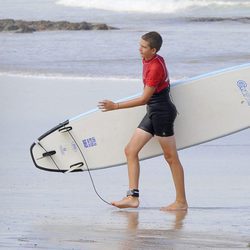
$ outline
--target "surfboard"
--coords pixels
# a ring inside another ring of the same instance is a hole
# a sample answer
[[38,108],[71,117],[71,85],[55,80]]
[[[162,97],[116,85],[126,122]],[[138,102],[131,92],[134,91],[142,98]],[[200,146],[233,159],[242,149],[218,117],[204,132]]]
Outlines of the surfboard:
[[[108,112],[102,112],[96,108],[65,121],[59,124],[42,135],[31,146],[30,151],[33,162],[37,168],[44,170],[59,172],[71,172],[100,169],[122,165],[126,163],[126,159],[124,153],[124,148],[141,120],[145,114],[146,110],[146,106],[141,106],[133,108],[117,110]],[[188,79],[175,82],[171,84],[171,93],[173,101],[176,106],[178,111],[178,115],[175,122],[175,133],[178,150],[190,147],[222,137],[250,127],[250,63],[238,66],[229,68],[213,72]],[[158,156],[162,154],[161,147],[154,136],[142,150],[139,156],[140,160],[146,159]],[[140,95],[140,93],[133,96],[128,97],[118,101],[128,100]]]

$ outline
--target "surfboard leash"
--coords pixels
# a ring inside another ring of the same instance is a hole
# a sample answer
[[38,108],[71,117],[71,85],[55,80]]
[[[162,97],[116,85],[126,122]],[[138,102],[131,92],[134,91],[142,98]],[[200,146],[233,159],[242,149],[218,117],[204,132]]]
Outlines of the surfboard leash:
[[89,175],[92,185],[93,188],[96,194],[101,200],[107,204],[112,206],[112,204],[104,199],[98,192],[95,185],[91,172],[88,166],[87,162],[81,149],[74,137],[70,131],[72,129],[69,129],[64,132],[68,132],[68,134],[69,134],[76,145],[81,154],[82,157],[85,163],[85,165],[87,169],[87,171]]

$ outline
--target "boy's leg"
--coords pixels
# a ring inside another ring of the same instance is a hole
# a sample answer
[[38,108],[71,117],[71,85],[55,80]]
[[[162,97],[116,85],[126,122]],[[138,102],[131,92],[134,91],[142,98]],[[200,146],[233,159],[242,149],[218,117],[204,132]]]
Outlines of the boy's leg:
[[125,149],[125,153],[127,160],[128,167],[129,187],[130,190],[139,188],[139,178],[140,170],[138,154],[145,144],[152,138],[151,134],[139,128],[137,128],[134,133],[130,141],[126,147]]
[[177,151],[176,146],[175,136],[165,137],[161,137],[157,136],[157,138],[163,150],[164,156],[169,165],[171,170],[174,183],[176,192],[176,201],[168,206],[162,208],[162,210],[185,210],[189,207],[188,206],[186,199],[185,190],[184,177],[184,173],[183,168],[179,159]]
[[[126,147],[125,152],[127,160],[128,168],[129,186],[129,190],[138,189],[139,185],[139,178],[140,170],[138,154],[145,144],[152,138],[152,134],[149,133],[139,128],[137,128],[134,133],[130,141]],[[120,208],[137,207],[139,206],[139,202],[138,197],[129,196],[119,201],[112,202],[112,205],[116,206]]]

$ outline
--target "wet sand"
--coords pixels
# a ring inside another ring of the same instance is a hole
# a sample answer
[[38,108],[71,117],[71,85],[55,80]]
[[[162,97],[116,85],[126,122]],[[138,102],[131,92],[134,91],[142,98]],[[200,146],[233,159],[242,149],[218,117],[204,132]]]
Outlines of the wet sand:
[[[187,195],[190,207],[188,212],[161,212],[160,208],[174,200],[174,191],[170,172],[162,157],[159,157],[141,162],[141,205],[139,209],[119,210],[100,201],[93,191],[87,172],[66,174],[52,173],[39,170],[34,167],[29,154],[29,147],[34,140],[47,130],[66,119],[95,107],[98,101],[104,98],[117,99],[140,92],[141,87],[133,81],[124,81],[101,79],[79,79],[73,82],[69,79],[38,78],[26,77],[11,77],[0,75],[0,109],[1,113],[0,134],[0,165],[1,169],[0,182],[0,249],[105,249],[109,250],[120,249],[250,249],[250,185],[250,131],[246,130],[233,135],[179,152],[185,170]],[[92,172],[96,186],[102,196],[109,201],[120,199],[127,191],[127,173],[126,166]]]

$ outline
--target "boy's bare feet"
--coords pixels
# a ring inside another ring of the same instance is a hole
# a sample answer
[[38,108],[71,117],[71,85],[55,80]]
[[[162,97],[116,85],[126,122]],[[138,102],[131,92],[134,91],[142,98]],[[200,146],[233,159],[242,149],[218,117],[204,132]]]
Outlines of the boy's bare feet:
[[175,201],[175,202],[165,207],[162,207],[161,210],[164,211],[186,211],[188,209],[188,205],[187,202],[185,202]]
[[117,207],[120,208],[137,208],[139,205],[139,201],[138,197],[128,196],[124,198],[120,201],[117,201],[111,202],[112,205]]

